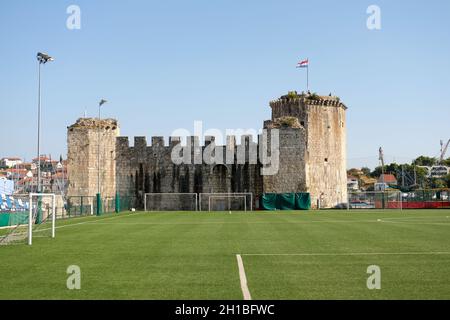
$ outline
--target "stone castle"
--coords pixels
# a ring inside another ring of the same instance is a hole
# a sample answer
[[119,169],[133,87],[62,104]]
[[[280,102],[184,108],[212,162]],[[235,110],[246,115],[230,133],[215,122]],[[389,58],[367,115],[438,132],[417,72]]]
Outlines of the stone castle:
[[[216,146],[214,137],[205,137],[204,145],[200,144],[199,137],[187,137],[187,142],[183,149],[183,157],[187,151],[194,158],[208,148],[213,149],[215,154],[223,154],[224,161],[210,164],[199,162],[175,164],[171,157],[173,149],[181,146],[180,137],[170,137],[167,146],[163,137],[151,137],[151,145],[148,145],[145,137],[135,137],[131,147],[127,137],[120,137],[118,121],[111,119],[79,118],[76,123],[68,127],[68,167],[69,183],[68,196],[93,196],[98,192],[97,175],[100,174],[100,192],[103,197],[114,197],[116,193],[123,197],[134,196],[136,208],[142,207],[144,193],[252,193],[256,208],[258,196],[265,193],[310,192],[313,208],[320,202],[320,207],[334,207],[347,202],[346,147],[346,122],[345,115],[347,107],[337,97],[292,92],[270,103],[273,118],[264,122],[268,145],[272,144],[270,132],[277,128],[279,145],[278,152],[279,165],[275,174],[262,174],[262,170],[266,165],[261,160],[259,152],[257,159],[251,156],[251,151],[257,149],[263,138],[259,136],[256,144],[250,136],[242,136],[239,145],[234,136],[228,136],[226,146]],[[100,166],[98,166],[98,155],[100,151]]]

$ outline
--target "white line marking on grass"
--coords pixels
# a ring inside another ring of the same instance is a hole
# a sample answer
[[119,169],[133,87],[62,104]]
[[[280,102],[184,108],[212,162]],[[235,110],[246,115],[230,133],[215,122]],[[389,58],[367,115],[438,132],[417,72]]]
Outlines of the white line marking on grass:
[[403,217],[384,217],[381,219],[386,220],[407,220],[424,219],[434,219],[434,218],[438,219],[442,219],[445,217],[441,216],[420,216],[416,217],[412,216],[405,216]]
[[361,256],[368,255],[366,256],[375,255],[450,255],[450,252],[371,252],[361,253],[355,252],[357,253],[258,253],[240,254],[243,256]]
[[[91,222],[94,224],[119,224],[142,225],[198,225],[231,224],[241,224],[244,222],[240,221],[233,222],[227,221],[222,221],[200,222],[173,222],[175,223],[167,222],[124,222],[112,223],[108,222],[104,223],[102,221],[104,220],[98,220]],[[312,221],[285,221],[281,222],[273,221],[245,221],[246,224],[272,224],[270,225],[279,224],[290,224],[294,225],[298,224],[321,223],[374,223],[378,221],[374,220],[366,220],[344,221],[340,221],[332,220],[326,221],[314,220]]]
[[401,221],[382,221],[382,222],[390,224],[400,224],[417,225],[443,225],[450,226],[450,223],[448,222],[419,222]]
[[[74,226],[86,224],[96,224],[97,222],[114,219],[126,217],[138,214],[140,213],[129,213],[131,214],[120,215],[109,217],[102,219],[98,219],[90,221],[85,221],[77,223],[72,223],[60,226],[56,226],[55,229],[60,229],[62,228]],[[51,230],[51,228],[46,228],[42,229],[37,230],[39,231],[42,231]],[[89,217],[81,217],[84,218],[90,218],[94,219],[95,218],[99,218],[96,216],[93,216]],[[62,221],[66,221],[68,220],[64,220]]]
[[252,300],[248,287],[247,282],[247,280],[244,267],[243,262],[241,255],[237,254],[236,256],[238,265],[239,273],[241,288],[243,294],[244,300]]

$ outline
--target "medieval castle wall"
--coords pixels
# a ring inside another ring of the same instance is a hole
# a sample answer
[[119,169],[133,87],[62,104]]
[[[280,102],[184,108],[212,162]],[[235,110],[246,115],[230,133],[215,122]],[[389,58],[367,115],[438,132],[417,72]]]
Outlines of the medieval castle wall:
[[[141,207],[145,193],[227,193],[242,192],[261,193],[261,186],[260,165],[255,161],[250,161],[248,152],[250,148],[256,147],[256,143],[252,142],[249,136],[244,136],[240,145],[236,144],[234,137],[227,137],[227,146],[210,146],[217,150],[222,149],[223,158],[222,163],[206,164],[202,161],[193,161],[204,153],[206,147],[214,143],[214,137],[207,137],[203,145],[200,145],[199,137],[188,137],[186,149],[191,154],[191,161],[181,164],[174,164],[171,157],[174,147],[181,143],[179,137],[170,137],[168,146],[164,143],[164,137],[152,137],[150,146],[148,145],[145,137],[134,137],[134,146],[130,146],[128,137],[121,137],[117,139],[116,151],[117,155],[116,166],[117,173],[116,178],[117,190],[121,196],[136,196]],[[227,149],[234,150],[232,165],[226,159]],[[244,158],[238,161],[237,157],[242,154],[241,147],[245,147],[246,152]]]
[[[279,161],[277,171],[272,174],[262,174],[262,170],[267,167],[257,151],[254,158],[255,151],[265,143],[261,134],[258,138],[258,143],[253,142],[251,136],[243,136],[239,144],[234,137],[227,137],[226,146],[215,146],[214,137],[207,137],[201,145],[198,137],[187,137],[187,144],[182,150],[182,156],[192,160],[179,164],[174,163],[172,156],[174,148],[179,148],[181,141],[179,137],[170,137],[167,145],[162,137],[152,137],[150,145],[144,137],[135,137],[132,147],[127,137],[119,137],[119,127],[116,120],[79,119],[74,125],[68,127],[69,195],[95,195],[97,191],[97,147],[99,129],[101,136],[101,192],[103,196],[112,196],[117,192],[122,196],[136,197],[138,207],[142,207],[144,193],[221,193],[250,192],[257,196],[263,193],[310,192],[314,206],[319,198],[323,207],[332,207],[347,201],[345,105],[340,102],[338,98],[303,94],[290,94],[275,101],[271,101],[272,119],[265,122],[264,127],[267,131],[267,149],[271,150],[272,139],[270,134],[274,128],[278,129],[279,140],[278,157]],[[222,159],[212,164],[205,163],[200,157],[208,147],[216,155],[222,153]],[[273,126],[278,120],[286,117],[295,117],[299,122],[294,126]]]

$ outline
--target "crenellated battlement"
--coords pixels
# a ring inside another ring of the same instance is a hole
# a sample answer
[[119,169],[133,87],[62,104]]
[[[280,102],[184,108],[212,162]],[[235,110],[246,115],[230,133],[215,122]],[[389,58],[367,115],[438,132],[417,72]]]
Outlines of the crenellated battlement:
[[293,94],[289,94],[281,97],[276,100],[273,100],[269,103],[272,108],[281,107],[287,105],[308,106],[306,105],[328,106],[339,107],[347,109],[346,105],[341,102],[339,97],[333,96],[321,96],[314,94],[304,94],[306,93],[298,94],[296,92]]
[[[116,137],[116,145],[118,149],[124,150],[128,149],[141,150],[151,148],[165,149],[170,150],[177,145],[181,144],[181,137],[177,136],[169,136],[169,145],[166,145],[164,137],[160,136],[151,136],[151,144],[148,144],[146,136],[138,136],[134,137],[134,145],[130,147],[129,137],[124,136]],[[253,135],[241,135],[239,142],[241,143],[236,143],[238,137],[228,135],[226,138],[226,143],[215,145],[218,147],[234,148],[241,145],[246,146],[259,143],[253,142]],[[205,148],[211,144],[216,142],[216,137],[212,136],[205,136],[202,144],[200,144],[200,137],[196,136],[188,136],[186,139],[186,146],[199,147]],[[258,141],[260,136],[258,135]]]
[[67,127],[69,131],[73,131],[75,129],[99,129],[110,130],[115,131],[118,127],[118,123],[116,119],[112,119],[110,118],[106,119],[90,118],[79,118],[75,123],[70,126]]

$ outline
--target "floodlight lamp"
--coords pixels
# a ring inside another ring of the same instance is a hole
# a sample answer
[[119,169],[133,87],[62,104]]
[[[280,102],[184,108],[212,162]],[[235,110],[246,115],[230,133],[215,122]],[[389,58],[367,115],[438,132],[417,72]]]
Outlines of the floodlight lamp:
[[39,63],[44,64],[50,61],[50,62],[55,60],[54,59],[54,58],[45,53],[38,52],[37,57],[37,58],[39,62]]

